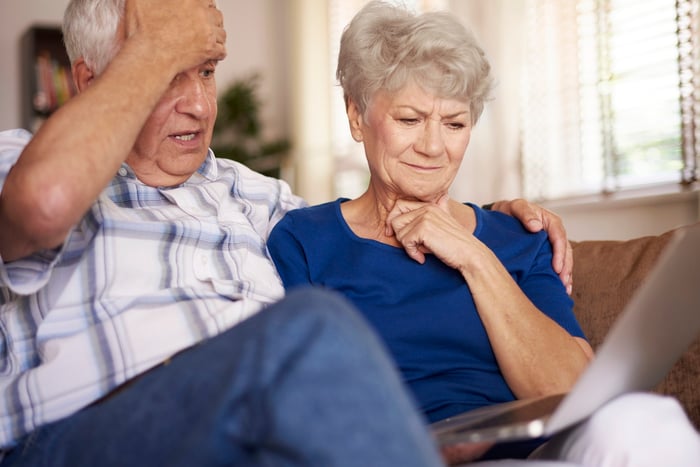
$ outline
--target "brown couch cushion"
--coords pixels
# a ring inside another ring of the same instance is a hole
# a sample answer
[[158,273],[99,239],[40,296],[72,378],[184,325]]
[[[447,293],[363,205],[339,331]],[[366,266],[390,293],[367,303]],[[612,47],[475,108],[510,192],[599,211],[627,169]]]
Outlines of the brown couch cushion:
[[[575,303],[574,311],[585,333],[594,349],[601,343],[610,327],[654,264],[657,258],[672,236],[672,231],[659,236],[650,236],[624,241],[592,241],[572,242],[574,254],[573,289],[572,297]],[[660,393],[674,395],[680,400],[696,427],[700,428],[700,399],[698,391],[700,387],[700,339],[696,339],[684,356],[679,360],[665,379],[656,389]]]

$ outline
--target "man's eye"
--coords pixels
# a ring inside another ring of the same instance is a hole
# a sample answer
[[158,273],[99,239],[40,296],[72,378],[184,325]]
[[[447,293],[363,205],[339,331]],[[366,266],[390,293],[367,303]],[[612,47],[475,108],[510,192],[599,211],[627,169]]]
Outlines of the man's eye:
[[215,73],[215,70],[213,69],[205,69],[200,72],[200,74],[201,76],[206,78],[213,77]]

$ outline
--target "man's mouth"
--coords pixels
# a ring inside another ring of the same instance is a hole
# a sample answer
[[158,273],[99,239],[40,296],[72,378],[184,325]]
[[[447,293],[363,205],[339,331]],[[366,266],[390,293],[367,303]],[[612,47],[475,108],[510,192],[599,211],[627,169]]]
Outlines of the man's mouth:
[[196,134],[194,133],[187,133],[189,134],[174,135],[174,138],[181,141],[185,141],[185,142],[193,140],[196,136]]

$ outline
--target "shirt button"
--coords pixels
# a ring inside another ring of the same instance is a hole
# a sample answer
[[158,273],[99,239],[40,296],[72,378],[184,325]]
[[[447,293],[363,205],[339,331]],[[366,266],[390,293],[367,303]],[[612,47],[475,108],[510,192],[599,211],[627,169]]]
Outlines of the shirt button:
[[118,170],[118,174],[121,176],[127,176],[128,174],[128,172],[126,168],[122,167]]

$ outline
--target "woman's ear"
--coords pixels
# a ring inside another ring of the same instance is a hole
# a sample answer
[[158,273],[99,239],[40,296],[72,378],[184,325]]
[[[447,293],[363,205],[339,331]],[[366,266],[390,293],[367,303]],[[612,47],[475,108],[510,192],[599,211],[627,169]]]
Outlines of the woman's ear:
[[95,76],[94,72],[88,67],[83,58],[79,58],[73,63],[72,68],[72,73],[74,82],[78,91],[79,92],[83,92],[91,83]]
[[362,114],[357,106],[353,100],[349,99],[348,98],[346,108],[351,135],[356,142],[362,142],[363,138],[362,131]]

